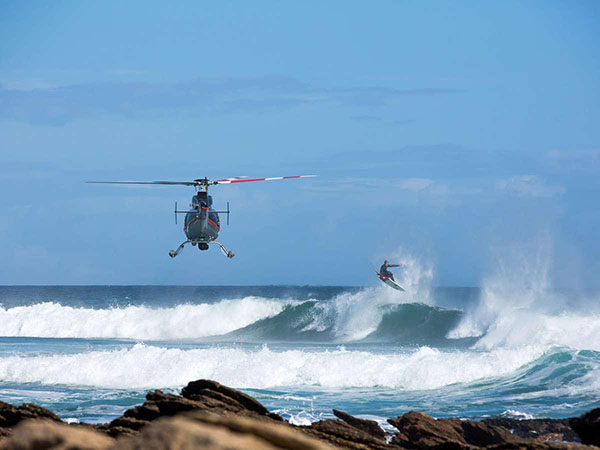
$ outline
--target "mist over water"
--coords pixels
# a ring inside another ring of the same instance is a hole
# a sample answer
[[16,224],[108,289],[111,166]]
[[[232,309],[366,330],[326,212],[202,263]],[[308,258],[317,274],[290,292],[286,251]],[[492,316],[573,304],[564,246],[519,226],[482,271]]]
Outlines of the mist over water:
[[552,286],[550,274],[551,252],[544,247],[535,247],[533,252],[525,253],[521,250],[514,250],[497,260],[496,270],[483,280],[479,302],[473,307],[467,309],[458,327],[448,334],[448,338],[479,337],[474,348],[487,349],[533,345],[539,345],[547,348],[553,346],[567,346],[575,349],[600,350],[600,309],[598,301],[600,297],[580,292],[559,291]]

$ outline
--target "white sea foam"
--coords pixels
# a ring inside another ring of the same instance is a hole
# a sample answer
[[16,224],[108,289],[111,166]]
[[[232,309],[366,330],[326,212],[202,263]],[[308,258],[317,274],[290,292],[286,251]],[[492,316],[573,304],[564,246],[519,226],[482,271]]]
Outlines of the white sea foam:
[[80,338],[125,338],[151,340],[190,339],[223,334],[248,325],[258,320],[276,315],[290,302],[286,302],[256,297],[247,297],[239,300],[225,300],[211,304],[182,304],[167,308],[153,308],[145,306],[133,306],[105,309],[77,308],[51,302],[8,308],[0,308],[0,336]]
[[509,409],[504,411],[499,415],[502,417],[521,420],[529,420],[534,419],[536,418],[532,415],[528,413],[519,411],[517,410]]
[[302,331],[314,330],[319,332],[331,329],[340,340],[347,341],[360,340],[376,330],[385,312],[381,307],[385,305],[408,302],[411,301],[395,294],[397,292],[385,286],[380,287],[366,288],[354,293],[344,293],[334,297],[331,301],[316,303],[315,312],[310,323],[303,327]]
[[490,352],[462,351],[443,352],[427,347],[422,347],[410,353],[400,354],[376,354],[364,351],[348,351],[344,349],[329,351],[273,351],[266,347],[259,350],[217,347],[185,350],[138,344],[125,349],[42,356],[12,356],[0,358],[0,382],[30,382],[130,389],[181,387],[191,380],[205,378],[218,380],[226,385],[243,388],[269,388],[289,386],[319,386],[327,388],[376,387],[415,390],[432,389],[455,383],[465,383],[484,378],[509,374],[542,355],[542,350],[533,346],[514,350],[498,349]]

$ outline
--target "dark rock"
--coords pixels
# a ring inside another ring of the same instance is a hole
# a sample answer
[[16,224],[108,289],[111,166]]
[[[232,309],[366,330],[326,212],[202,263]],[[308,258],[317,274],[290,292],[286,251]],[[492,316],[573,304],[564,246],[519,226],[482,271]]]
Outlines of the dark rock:
[[596,408],[588,412],[577,418],[570,419],[569,422],[574,431],[579,435],[582,443],[591,445],[600,446],[600,408]]
[[556,442],[544,442],[537,440],[524,440],[521,444],[513,443],[507,443],[486,447],[486,450],[597,450],[596,447],[582,445],[580,444]]
[[190,382],[181,392],[183,397],[195,400],[204,397],[208,393],[205,391],[210,391],[221,394],[220,398],[224,397],[232,400],[241,405],[248,410],[253,411],[259,414],[265,415],[269,412],[262,404],[250,396],[234,389],[224,386],[217,382],[210,380],[199,380]]
[[109,428],[123,427],[132,430],[138,430],[149,423],[149,421],[141,420],[131,417],[127,417],[123,416],[114,420],[109,424]]
[[128,409],[123,416],[114,420],[109,424],[98,427],[98,429],[107,433],[111,436],[119,436],[140,430],[146,425],[160,417],[171,416],[194,410],[209,411],[219,414],[235,414],[265,417],[267,420],[284,421],[279,415],[270,412],[261,404],[250,396],[236,390],[223,386],[218,383],[208,380],[199,380],[189,383],[182,391],[183,396],[164,393],[160,390],[147,392],[145,404]]
[[0,401],[0,428],[11,428],[15,426],[23,420],[27,419],[44,418],[54,421],[61,422],[61,419],[52,412],[44,408],[34,404],[28,403],[24,404],[21,406],[16,406]]
[[513,434],[508,430],[504,428],[483,423],[476,421],[461,421],[457,421],[460,425],[465,440],[468,444],[482,447],[508,443],[522,444],[523,440]]
[[151,421],[155,419],[160,416],[160,411],[158,407],[154,402],[150,401],[146,401],[143,405],[136,406],[133,408],[126,410],[123,416],[136,418],[140,420]]
[[396,419],[388,419],[388,422],[399,430],[393,438],[392,443],[403,447],[427,449],[433,448],[456,449],[468,449],[474,447],[482,447],[503,444],[510,444],[521,445],[524,441],[520,438],[513,435],[506,429],[480,422],[466,421],[455,419],[435,419],[423,413],[412,411]]
[[423,413],[411,411],[396,419],[387,419],[389,423],[399,430],[393,438],[391,443],[409,448],[431,448],[448,443],[455,443],[459,449],[467,445],[465,440],[460,434],[455,425],[447,421],[439,422],[435,419]]
[[579,436],[571,427],[569,423],[569,419],[523,419],[523,420],[499,417],[495,418],[485,419],[482,422],[486,424],[503,427],[511,431],[513,434],[526,439],[536,439],[542,441],[555,441],[580,442]]
[[334,409],[333,410],[334,415],[348,424],[356,428],[365,432],[378,439],[385,439],[385,432],[379,426],[376,421],[371,420],[359,419],[351,415],[341,411]]
[[172,394],[166,394],[159,390],[155,390],[148,393],[146,397],[151,403],[152,407],[156,406],[158,409],[161,416],[167,415],[169,416],[174,415],[179,413],[196,409],[202,409],[203,405],[191,400]]
[[102,429],[104,428],[98,428],[99,431],[102,431],[109,435],[110,437],[117,438],[124,436],[133,436],[137,434],[137,430],[131,428],[120,426],[113,426],[113,427]]
[[383,440],[373,437],[372,435],[339,420],[325,420],[314,423],[307,427],[298,427],[303,431],[339,447],[354,449],[362,449],[366,448],[375,449],[385,449],[390,448]]

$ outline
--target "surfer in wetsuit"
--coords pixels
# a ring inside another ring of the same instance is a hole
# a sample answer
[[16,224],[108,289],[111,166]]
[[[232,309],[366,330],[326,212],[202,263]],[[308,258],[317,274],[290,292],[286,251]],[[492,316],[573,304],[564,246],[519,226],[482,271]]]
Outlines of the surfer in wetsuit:
[[389,260],[385,260],[383,264],[380,268],[380,269],[379,273],[383,276],[387,277],[392,280],[395,281],[394,276],[388,269],[388,268],[395,267],[400,267],[403,265],[401,264],[395,265],[389,264]]

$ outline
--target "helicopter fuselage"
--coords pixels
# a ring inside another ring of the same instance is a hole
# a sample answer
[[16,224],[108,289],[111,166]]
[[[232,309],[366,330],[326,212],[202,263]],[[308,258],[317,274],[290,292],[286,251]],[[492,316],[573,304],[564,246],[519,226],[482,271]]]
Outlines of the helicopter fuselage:
[[217,239],[220,229],[220,222],[218,214],[212,207],[212,197],[207,195],[206,192],[200,192],[192,197],[192,201],[190,205],[191,209],[185,216],[184,225],[184,232],[189,241],[193,243],[204,244],[209,243]]

